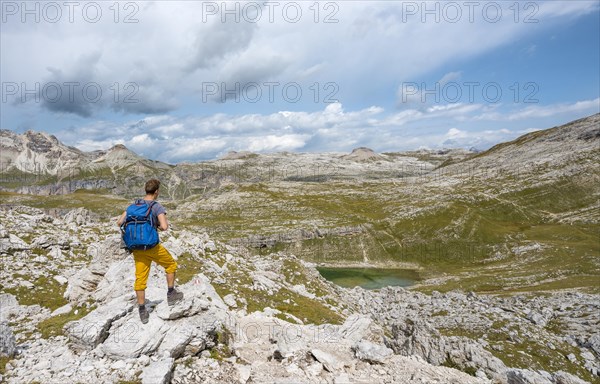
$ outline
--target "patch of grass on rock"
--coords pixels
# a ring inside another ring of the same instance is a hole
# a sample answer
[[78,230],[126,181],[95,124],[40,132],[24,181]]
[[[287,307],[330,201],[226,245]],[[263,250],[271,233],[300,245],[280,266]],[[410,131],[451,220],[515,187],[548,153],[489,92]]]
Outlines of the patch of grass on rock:
[[68,313],[55,316],[46,319],[39,323],[37,327],[41,334],[42,338],[47,339],[51,337],[56,336],[63,335],[63,328],[67,322],[78,320],[82,318],[88,314],[94,308],[90,307],[83,306],[74,308]]
[[51,277],[42,276],[31,282],[35,285],[32,289],[21,286],[9,288],[3,288],[3,292],[14,294],[17,298],[18,302],[22,305],[38,305],[54,310],[67,304],[67,300],[63,296],[65,287]]

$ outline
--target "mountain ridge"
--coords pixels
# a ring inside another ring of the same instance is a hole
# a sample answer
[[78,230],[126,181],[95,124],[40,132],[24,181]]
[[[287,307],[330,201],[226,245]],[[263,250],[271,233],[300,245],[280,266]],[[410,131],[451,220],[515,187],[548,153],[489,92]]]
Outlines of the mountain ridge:
[[[35,172],[40,169],[49,173],[54,173],[54,168],[46,165],[40,158],[40,165],[27,163],[26,159],[38,160],[34,154],[38,154],[38,159],[43,154],[49,152],[51,158],[57,157],[60,159],[64,152],[65,160],[78,160],[74,163],[67,161],[62,162],[68,166],[86,168],[85,161],[92,162],[102,162],[101,158],[116,152],[125,151],[122,160],[128,160],[113,165],[124,167],[136,161],[144,161],[163,166],[171,166],[207,163],[223,160],[246,160],[254,157],[285,155],[299,156],[307,153],[299,152],[291,152],[255,153],[248,151],[230,151],[219,159],[194,162],[183,162],[172,165],[156,160],[142,157],[122,144],[117,144],[108,149],[85,152],[74,147],[63,144],[56,136],[40,131],[27,130],[23,135],[3,128],[0,132],[0,148],[3,154],[0,158],[2,165],[0,171],[8,171],[12,165],[25,172]],[[446,153],[451,152],[458,156],[463,151],[461,162],[488,156],[495,153],[501,152],[504,147],[527,145],[541,141],[557,141],[573,132],[578,133],[578,138],[585,141],[593,141],[600,138],[600,128],[585,129],[586,123],[600,124],[600,112],[562,125],[527,133],[513,140],[497,144],[485,151],[467,150],[460,148],[452,148],[444,150],[426,150],[378,153],[366,147],[356,147],[349,153],[340,155],[342,159],[364,162],[385,160],[387,154],[414,156],[442,156]],[[17,158],[12,160],[10,155]],[[26,154],[15,153],[19,151]]]

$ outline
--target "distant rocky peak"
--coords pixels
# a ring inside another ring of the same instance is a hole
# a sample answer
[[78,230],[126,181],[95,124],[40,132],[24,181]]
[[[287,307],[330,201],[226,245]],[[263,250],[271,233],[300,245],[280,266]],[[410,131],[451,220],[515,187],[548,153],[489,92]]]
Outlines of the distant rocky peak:
[[115,145],[108,150],[111,151],[115,151],[122,150],[129,151],[129,149],[123,144],[117,144]]
[[367,147],[357,147],[352,150],[351,154],[360,153],[371,153],[375,154],[375,152],[371,149]]
[[353,149],[351,153],[347,155],[342,156],[343,159],[361,162],[366,161],[373,161],[382,160],[384,157],[378,154],[371,149],[366,147],[360,147]]
[[219,159],[222,160],[233,160],[244,159],[256,156],[257,155],[252,152],[248,151],[242,151],[238,152],[233,150],[228,152],[226,152],[228,153]]
[[54,135],[49,135],[45,133],[29,130],[25,132],[24,136],[27,142],[27,147],[34,152],[42,153],[46,153],[58,148],[57,147],[61,144]]

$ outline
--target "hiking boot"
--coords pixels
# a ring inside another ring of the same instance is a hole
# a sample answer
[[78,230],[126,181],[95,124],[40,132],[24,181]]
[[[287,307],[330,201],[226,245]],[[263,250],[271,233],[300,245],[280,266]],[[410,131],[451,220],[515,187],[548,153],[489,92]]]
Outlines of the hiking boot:
[[149,313],[144,305],[139,307],[139,314],[141,322],[144,324],[148,323],[149,319]]
[[184,295],[183,292],[178,291],[177,289],[173,289],[171,293],[167,293],[167,298],[168,306],[172,306],[179,302],[183,299]]

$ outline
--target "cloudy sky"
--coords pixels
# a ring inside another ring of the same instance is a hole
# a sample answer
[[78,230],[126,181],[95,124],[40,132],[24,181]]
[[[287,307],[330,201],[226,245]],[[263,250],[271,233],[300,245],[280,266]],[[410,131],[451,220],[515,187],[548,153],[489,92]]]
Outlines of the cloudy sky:
[[272,151],[349,151],[356,146],[368,146],[379,152],[422,148],[472,147],[482,149],[536,129],[543,129],[600,112],[600,1],[473,2],[349,1],[292,2],[276,1],[242,2],[158,1],[136,2],[37,2],[1,1],[0,70],[2,87],[1,128],[21,133],[29,129],[50,132],[64,142],[84,150],[105,149],[120,142],[145,157],[171,162],[212,159],[230,150]]

